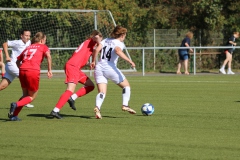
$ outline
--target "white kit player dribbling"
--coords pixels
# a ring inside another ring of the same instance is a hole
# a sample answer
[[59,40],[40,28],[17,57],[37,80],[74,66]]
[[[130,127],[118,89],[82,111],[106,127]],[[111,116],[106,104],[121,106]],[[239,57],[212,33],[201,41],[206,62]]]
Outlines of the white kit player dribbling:
[[[95,115],[97,119],[101,119],[102,117],[100,111],[103,102],[106,95],[108,79],[112,80],[117,85],[122,88],[122,109],[123,111],[127,111],[132,114],[136,113],[134,110],[129,107],[128,103],[130,99],[130,85],[127,79],[117,67],[117,62],[119,57],[130,63],[132,67],[135,67],[135,65],[122,51],[124,48],[124,44],[123,42],[126,36],[127,30],[127,29],[120,26],[116,26],[111,35],[112,38],[107,38],[102,41],[97,47],[94,52],[93,55],[91,66],[93,68],[95,67],[94,73],[95,80],[97,84],[98,89],[98,93],[96,97],[96,106],[94,109]],[[101,50],[101,54],[99,58],[99,61],[96,66],[95,65],[96,56]]]
[[[31,45],[30,36],[31,36],[31,32],[28,30],[23,30],[21,33],[21,39],[17,40],[8,40],[7,42],[3,43],[3,49],[6,56],[6,62],[7,62],[5,66],[6,72],[4,75],[0,84],[0,91],[8,87],[15,78],[19,76],[19,69],[16,64],[17,58],[22,52],[24,49],[30,45]],[[12,49],[12,53],[10,58],[8,51],[8,47],[11,47]],[[28,104],[25,106],[30,108],[35,107],[31,104]]]

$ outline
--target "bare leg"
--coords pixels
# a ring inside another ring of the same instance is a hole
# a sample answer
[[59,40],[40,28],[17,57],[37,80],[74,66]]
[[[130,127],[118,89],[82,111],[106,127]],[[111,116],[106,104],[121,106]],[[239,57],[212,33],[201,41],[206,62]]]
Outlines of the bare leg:
[[179,60],[177,71],[176,73],[179,74],[181,74],[181,65],[183,61],[181,60]]
[[3,78],[0,84],[0,91],[8,87],[10,84],[11,83],[8,79],[4,78]]
[[184,60],[184,66],[185,74],[188,75],[189,75],[188,68],[188,59],[186,60]]

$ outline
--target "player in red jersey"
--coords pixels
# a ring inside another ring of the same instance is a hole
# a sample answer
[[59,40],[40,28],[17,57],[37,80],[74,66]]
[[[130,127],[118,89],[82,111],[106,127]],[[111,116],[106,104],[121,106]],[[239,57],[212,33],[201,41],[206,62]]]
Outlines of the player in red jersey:
[[[50,115],[59,119],[63,118],[58,114],[66,102],[68,102],[70,106],[73,110],[77,110],[74,104],[76,99],[85,95],[94,90],[94,84],[88,76],[83,72],[81,70],[87,63],[89,58],[92,54],[94,47],[98,45],[102,39],[102,34],[98,31],[94,30],[88,39],[83,42],[75,51],[70,59],[66,62],[65,67],[65,73],[66,77],[65,80],[65,84],[67,84],[67,88],[65,92],[61,95],[55,107],[51,112]],[[77,83],[80,83],[84,85],[84,86],[79,89],[76,93],[74,93]]]
[[48,78],[51,78],[52,76],[51,66],[52,62],[49,48],[45,45],[46,41],[46,36],[43,32],[38,32],[33,38],[31,44],[33,45],[28,46],[17,58],[17,59],[16,63],[19,68],[19,77],[23,93],[23,95],[19,100],[19,101],[11,103],[10,111],[8,115],[11,121],[16,121],[20,120],[18,117],[19,112],[20,112],[24,105],[25,105],[31,102],[36,98],[39,87],[40,73],[40,66],[45,56],[47,58],[48,68],[48,73],[47,71]]
[[2,77],[4,77],[5,71],[5,65],[3,61],[2,49],[1,51],[0,49],[0,63],[1,73]]

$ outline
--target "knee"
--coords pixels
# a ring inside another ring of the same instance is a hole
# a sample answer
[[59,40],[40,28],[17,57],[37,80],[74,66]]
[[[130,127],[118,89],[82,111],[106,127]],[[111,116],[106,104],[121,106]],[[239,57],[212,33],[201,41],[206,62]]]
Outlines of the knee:
[[93,86],[88,86],[90,91],[93,91],[95,87],[95,85],[91,85]]
[[0,90],[2,90],[6,88],[7,88],[8,85],[3,83],[0,83]]

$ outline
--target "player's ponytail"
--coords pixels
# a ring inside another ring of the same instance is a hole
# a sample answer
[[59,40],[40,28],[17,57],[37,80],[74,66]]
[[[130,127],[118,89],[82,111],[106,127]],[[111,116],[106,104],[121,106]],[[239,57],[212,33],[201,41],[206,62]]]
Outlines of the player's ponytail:
[[92,38],[97,35],[99,35],[99,37],[103,37],[101,32],[96,30],[95,29],[87,39]]
[[122,35],[127,33],[127,29],[123,27],[118,25],[118,26],[115,27],[110,36],[113,38],[115,38],[115,39],[120,37]]
[[46,37],[46,35],[42,32],[37,32],[33,38],[32,37],[31,44],[32,44],[40,42],[40,41]]

